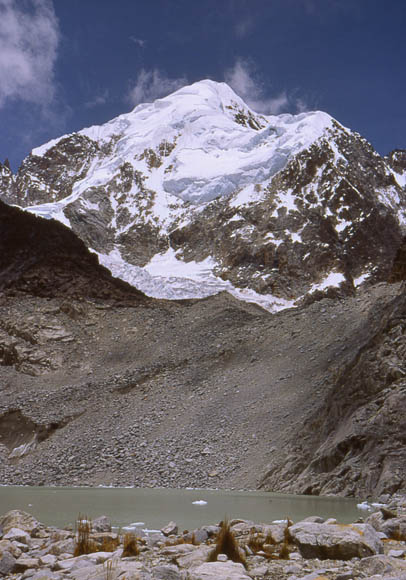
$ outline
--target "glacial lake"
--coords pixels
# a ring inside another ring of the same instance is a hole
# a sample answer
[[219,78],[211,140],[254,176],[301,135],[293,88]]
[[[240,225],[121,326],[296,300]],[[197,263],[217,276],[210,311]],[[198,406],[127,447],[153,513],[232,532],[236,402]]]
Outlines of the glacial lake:
[[180,530],[190,530],[205,524],[216,524],[225,517],[247,519],[260,523],[270,523],[275,520],[290,518],[295,522],[312,515],[335,518],[341,523],[350,523],[355,521],[361,516],[365,516],[366,512],[356,507],[359,500],[343,498],[292,495],[264,492],[138,488],[100,488],[34,487],[2,486],[0,490],[0,515],[4,515],[8,510],[19,509],[29,512],[44,524],[62,527],[74,523],[80,513],[92,518],[102,515],[108,515],[115,526],[124,527],[137,522],[142,522],[141,527],[148,529],[159,529],[170,521],[177,521]]

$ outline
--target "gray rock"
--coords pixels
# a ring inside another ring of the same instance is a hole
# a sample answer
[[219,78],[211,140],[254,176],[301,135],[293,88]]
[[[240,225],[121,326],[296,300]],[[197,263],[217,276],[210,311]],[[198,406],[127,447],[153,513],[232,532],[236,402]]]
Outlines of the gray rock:
[[55,555],[48,554],[46,555],[40,556],[39,561],[39,563],[43,566],[47,566],[51,568],[56,564],[57,559]]
[[20,542],[24,544],[29,544],[31,539],[29,533],[19,528],[14,527],[10,529],[9,530],[3,537],[4,540],[8,540],[12,542]]
[[367,518],[366,518],[365,522],[369,524],[377,531],[381,531],[381,527],[384,521],[383,515],[381,511],[378,511],[373,513]]
[[171,521],[162,528],[161,527],[161,532],[166,536],[179,533],[178,532],[178,526],[176,522]]
[[205,531],[208,535],[209,538],[215,536],[219,531],[220,530],[219,526],[213,525],[207,525],[203,526],[199,529]]
[[27,570],[28,569],[38,568],[39,566],[39,562],[38,558],[21,557],[16,561],[15,568],[15,572],[23,572]]
[[92,521],[92,528],[94,532],[111,532],[111,522],[109,518],[104,515],[97,518]]
[[61,574],[52,571],[48,569],[42,569],[30,576],[30,580],[59,580],[62,578]]
[[304,575],[306,576],[300,576],[300,580],[323,580],[327,578],[324,574],[325,571],[319,571],[319,570],[314,572]]
[[40,527],[39,522],[30,514],[20,510],[12,510],[7,512],[4,516],[0,518],[0,529],[2,529],[4,536],[8,532],[13,528],[18,528],[27,532],[30,536],[34,536]]
[[264,564],[263,565],[251,568],[250,569],[250,576],[256,578],[264,578],[268,571],[268,566]]
[[369,577],[378,574],[385,575],[396,575],[402,573],[406,574],[406,561],[401,560],[384,555],[377,555],[361,559],[354,567],[354,577]]
[[183,536],[185,540],[185,541],[192,542],[196,544],[200,544],[206,542],[209,536],[206,530],[202,529],[196,529]]
[[302,520],[303,521],[307,522],[320,523],[325,523],[326,521],[325,519],[319,516],[310,516]]
[[231,562],[221,562],[205,563],[189,571],[189,580],[251,580],[242,564]]
[[181,580],[182,578],[178,568],[174,565],[164,565],[153,568],[152,572],[152,576],[154,580]]
[[401,558],[405,556],[406,552],[406,550],[405,549],[401,549],[395,550],[397,549],[391,549],[393,550],[389,550],[388,555],[390,557],[397,558]]
[[196,550],[195,546],[191,544],[176,544],[178,545],[170,546],[164,546],[161,550],[162,555],[167,555],[176,557]]
[[188,568],[196,566],[206,561],[208,556],[212,549],[210,546],[205,545],[201,545],[188,553],[178,557],[176,561],[179,567],[188,569]]
[[112,559],[109,568],[106,563],[104,564],[94,565],[79,569],[73,570],[68,574],[75,580],[104,580],[108,577],[115,579],[121,577],[122,579],[126,578],[128,580],[151,580],[152,578],[142,562],[131,560],[124,560]]
[[9,552],[16,558],[17,558],[21,556],[22,550],[16,546],[14,542],[11,542],[7,540],[0,540],[0,553],[5,552]]
[[81,557],[70,558],[62,561],[58,561],[55,565],[55,569],[65,572],[71,572],[79,569],[84,568],[95,565],[95,562],[89,558],[80,556]]
[[73,555],[75,548],[75,541],[71,538],[63,540],[61,540],[53,543],[45,550],[44,554],[51,554],[56,556],[60,556],[62,554],[68,554]]
[[6,576],[14,571],[16,563],[16,559],[8,552],[7,551],[0,553],[0,576]]
[[161,545],[166,539],[166,537],[160,532],[155,532],[157,533],[152,533],[148,535],[147,539],[147,543],[149,547],[152,547]]
[[383,545],[372,525],[364,524],[341,525],[329,524],[317,524],[309,522],[300,522],[289,527],[289,534],[291,539],[298,547],[302,555],[306,558],[335,559],[348,560],[357,557],[362,558],[383,552]]
[[401,516],[401,517],[389,519],[383,522],[381,526],[381,531],[387,535],[387,537],[398,540],[406,540],[406,516]]
[[264,535],[266,536],[270,536],[270,538],[272,538],[273,543],[279,543],[283,542],[286,526],[285,524],[273,524],[265,526],[264,527]]

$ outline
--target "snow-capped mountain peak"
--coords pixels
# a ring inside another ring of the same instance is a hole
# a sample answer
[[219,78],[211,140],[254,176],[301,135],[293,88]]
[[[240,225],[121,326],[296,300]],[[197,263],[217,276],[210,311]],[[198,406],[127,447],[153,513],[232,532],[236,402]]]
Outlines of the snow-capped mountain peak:
[[9,176],[3,178],[3,197],[40,215],[57,218],[73,228],[115,273],[157,296],[185,297],[200,296],[223,289],[247,296],[263,304],[285,306],[310,292],[320,291],[331,285],[352,287],[353,283],[372,275],[375,265],[376,229],[388,231],[392,253],[404,221],[404,190],[401,179],[388,160],[380,158],[368,143],[323,112],[265,116],[254,113],[226,83],[202,80],[151,103],[143,104],[103,125],[90,127],[61,137],[33,150],[11,183]]
[[[252,184],[263,182],[285,166],[290,158],[322,135],[326,128],[331,127],[332,119],[329,115],[319,112],[265,117],[252,112],[227,84],[204,80],[178,90],[174,93],[153,103],[138,105],[134,110],[103,125],[90,127],[78,132],[78,136],[87,137],[101,148],[112,148],[112,155],[95,166],[84,183],[78,184],[74,191],[82,193],[83,188],[102,182],[107,174],[112,175],[120,164],[127,162],[132,163],[137,158],[140,171],[146,175],[146,181],[157,193],[168,194],[196,204],[207,202],[224,195],[229,195],[237,189]],[[64,136],[31,151],[34,156],[42,156],[63,140],[73,136]]]

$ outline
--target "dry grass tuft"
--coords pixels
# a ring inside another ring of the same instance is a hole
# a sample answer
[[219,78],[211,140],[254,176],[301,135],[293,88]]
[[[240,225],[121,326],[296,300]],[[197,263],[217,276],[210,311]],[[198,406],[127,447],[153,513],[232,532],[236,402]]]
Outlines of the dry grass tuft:
[[125,534],[123,540],[123,550],[122,557],[131,557],[138,556],[140,552],[137,538],[135,534],[129,532]]
[[90,539],[90,536],[92,528],[92,524],[90,519],[86,516],[79,514],[76,524],[76,542],[74,552],[74,557],[95,552],[98,551],[98,547],[94,541]]
[[164,543],[164,545],[167,546],[173,546],[187,543],[184,537],[175,537],[177,538],[167,539]]
[[289,527],[294,524],[293,523],[288,517],[286,526],[284,530],[284,539],[281,545],[279,552],[279,559],[289,559],[289,553],[290,555],[289,546],[290,540]]
[[216,562],[219,554],[225,554],[229,560],[246,565],[245,557],[240,550],[239,544],[231,530],[230,525],[226,518],[220,525],[220,530],[216,538],[216,542],[215,547],[209,555],[208,562]]
[[101,551],[108,552],[113,552],[118,548],[119,544],[119,538],[108,537],[104,537],[102,541],[101,547]]
[[264,535],[261,533],[257,533],[253,530],[251,530],[250,533],[247,544],[254,554],[258,552],[263,550],[263,548],[265,541]]
[[111,560],[107,560],[109,561],[103,563],[104,575],[105,580],[114,580],[114,579],[116,575],[115,568],[115,563]]

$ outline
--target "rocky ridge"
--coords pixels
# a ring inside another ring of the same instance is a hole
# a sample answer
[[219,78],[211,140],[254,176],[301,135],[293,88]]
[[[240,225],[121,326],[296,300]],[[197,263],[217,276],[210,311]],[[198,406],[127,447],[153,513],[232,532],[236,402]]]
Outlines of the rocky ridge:
[[10,294],[20,292],[43,297],[63,296],[67,298],[79,297],[98,298],[147,303],[148,299],[141,292],[120,280],[112,277],[111,273],[100,265],[95,255],[90,252],[85,245],[70,229],[56,221],[37,218],[15,207],[9,206],[0,200],[0,291]]

